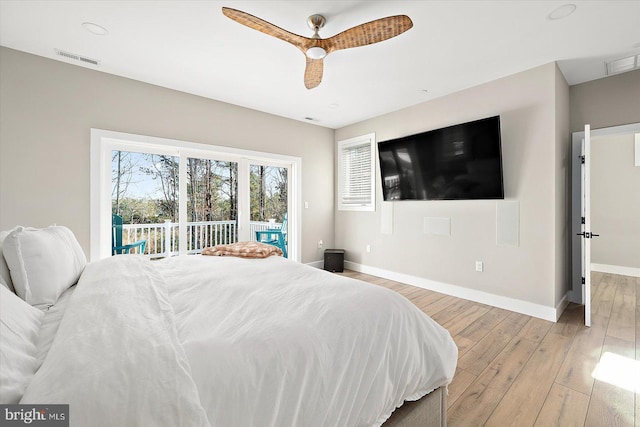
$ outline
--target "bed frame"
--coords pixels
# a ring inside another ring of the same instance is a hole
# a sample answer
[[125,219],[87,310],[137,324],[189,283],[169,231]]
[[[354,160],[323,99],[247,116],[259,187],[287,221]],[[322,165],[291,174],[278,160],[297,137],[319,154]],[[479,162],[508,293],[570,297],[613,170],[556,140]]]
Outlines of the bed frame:
[[413,402],[406,402],[399,408],[394,411],[391,416],[381,427],[446,427],[446,387],[440,387],[417,401]]

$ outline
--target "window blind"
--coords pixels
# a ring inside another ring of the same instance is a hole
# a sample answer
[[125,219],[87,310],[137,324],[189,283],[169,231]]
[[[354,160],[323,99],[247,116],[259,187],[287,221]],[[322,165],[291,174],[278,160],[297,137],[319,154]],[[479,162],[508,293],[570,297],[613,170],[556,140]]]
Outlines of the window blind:
[[362,207],[372,207],[374,202],[373,172],[373,141],[371,137],[367,136],[366,138],[359,138],[355,140],[346,141],[340,144],[339,159],[340,174],[339,185],[339,200],[340,206],[346,209]]

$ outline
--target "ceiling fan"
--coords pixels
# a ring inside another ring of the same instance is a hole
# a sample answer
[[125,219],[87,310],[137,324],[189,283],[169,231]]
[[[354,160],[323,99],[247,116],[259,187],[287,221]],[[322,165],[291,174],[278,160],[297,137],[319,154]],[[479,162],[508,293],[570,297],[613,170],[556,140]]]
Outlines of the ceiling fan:
[[331,37],[324,39],[320,38],[318,32],[324,25],[326,21],[325,17],[321,15],[313,15],[308,18],[308,25],[314,33],[312,37],[305,37],[287,31],[255,16],[232,8],[223,7],[222,10],[224,15],[241,24],[292,44],[304,53],[306,57],[306,66],[304,78],[304,82],[307,89],[311,89],[319,85],[322,79],[323,71],[323,60],[329,53],[344,49],[362,46],[377,43],[399,35],[408,30],[413,26],[411,19],[405,15],[390,16],[356,26]]

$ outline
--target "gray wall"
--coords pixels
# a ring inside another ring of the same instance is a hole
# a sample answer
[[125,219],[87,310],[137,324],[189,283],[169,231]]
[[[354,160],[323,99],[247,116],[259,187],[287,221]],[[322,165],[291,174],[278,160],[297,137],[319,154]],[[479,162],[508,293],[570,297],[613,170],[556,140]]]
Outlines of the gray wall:
[[570,90],[571,120],[571,132],[578,132],[584,130],[584,124],[590,124],[592,130],[607,127],[636,123],[640,122],[640,70],[638,70],[572,86]]
[[95,128],[302,157],[302,199],[309,202],[309,209],[302,209],[302,262],[309,262],[322,259],[322,252],[317,249],[317,241],[322,239],[327,247],[333,246],[333,210],[334,130],[324,128],[267,114],[228,104],[4,48],[0,49],[0,230],[19,225],[42,227],[55,223],[68,226],[77,236],[86,253],[89,249],[89,153],[90,129]]
[[[336,212],[336,246],[346,249],[346,259],[360,264],[463,287],[554,308],[568,288],[567,257],[567,198],[568,112],[569,89],[553,62],[534,69],[337,130],[336,142],[375,131],[377,142],[499,114],[501,118],[505,199],[519,202],[519,246],[500,245],[496,244],[496,205],[497,201],[405,201],[393,203],[394,229],[392,235],[382,234],[380,207],[382,198],[378,165],[376,212]],[[425,235],[423,231],[423,217],[445,217],[451,219],[451,236]],[[484,261],[485,271],[481,273],[475,271],[475,260]],[[364,250],[367,244],[372,245],[370,254]]]
[[555,274],[556,291],[555,298],[556,304],[571,290],[570,247],[571,242],[570,234],[571,228],[571,201],[570,197],[571,191],[571,164],[570,160],[571,150],[570,125],[570,89],[564,77],[556,65],[555,70],[555,177],[556,184],[555,191]]
[[592,240],[592,262],[612,266],[640,268],[640,207],[640,166],[634,166],[634,134],[615,135],[593,138],[592,143],[591,170],[591,204],[592,230],[601,236]]

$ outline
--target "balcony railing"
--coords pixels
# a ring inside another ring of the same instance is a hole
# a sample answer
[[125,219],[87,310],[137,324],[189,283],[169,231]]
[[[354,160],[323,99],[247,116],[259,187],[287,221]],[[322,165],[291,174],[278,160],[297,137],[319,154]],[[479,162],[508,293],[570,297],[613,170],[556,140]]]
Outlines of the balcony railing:
[[[178,224],[168,221],[163,223],[151,224],[123,224],[123,244],[132,243],[146,238],[147,242],[145,253],[152,258],[170,257],[179,254]],[[200,253],[204,248],[217,245],[234,243],[238,241],[237,224],[233,219],[226,221],[204,221],[187,223],[187,254],[193,254]],[[281,223],[261,222],[251,221],[250,226],[250,239],[255,242],[255,231],[281,227]]]

